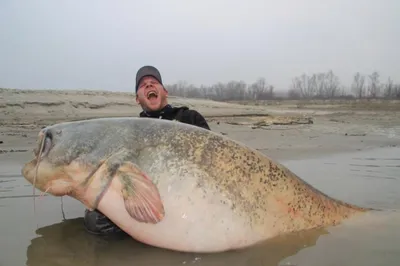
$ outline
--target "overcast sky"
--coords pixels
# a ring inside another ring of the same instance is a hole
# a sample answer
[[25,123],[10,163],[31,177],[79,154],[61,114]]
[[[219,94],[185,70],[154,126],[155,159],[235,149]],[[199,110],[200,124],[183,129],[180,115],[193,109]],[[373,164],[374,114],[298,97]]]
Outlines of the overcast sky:
[[135,73],[140,66],[149,64],[158,67],[166,84],[184,80],[197,85],[208,85],[219,81],[240,80],[250,83],[262,76],[277,89],[287,89],[293,77],[305,73],[324,72],[332,69],[344,84],[349,85],[355,72],[369,74],[376,70],[381,74],[381,82],[390,77],[400,83],[400,0],[273,0],[204,0],[200,1],[180,0],[149,0],[145,1],[131,0],[66,0],[62,1],[48,0],[0,0],[0,87],[12,88],[91,89],[134,91]]

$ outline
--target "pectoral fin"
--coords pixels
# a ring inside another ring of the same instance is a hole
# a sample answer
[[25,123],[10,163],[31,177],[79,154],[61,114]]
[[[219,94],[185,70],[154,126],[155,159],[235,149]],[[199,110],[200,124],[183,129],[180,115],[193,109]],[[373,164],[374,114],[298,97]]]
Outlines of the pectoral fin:
[[125,204],[125,208],[132,218],[140,222],[148,223],[152,223],[154,224],[160,222],[163,218],[165,213],[163,204],[158,190],[156,186],[137,166],[130,162],[124,162],[117,171],[117,176],[119,176],[122,186],[122,193]]
[[[120,151],[110,156],[99,164],[99,167],[94,170],[81,185],[87,190],[90,188],[96,192],[96,198],[93,204],[89,204],[91,208],[96,209],[100,201],[115,177],[119,178],[122,188],[121,190],[127,212],[129,213],[131,217],[140,222],[154,224],[160,222],[164,216],[164,207],[158,190],[155,184],[145,174],[139,167],[132,162],[135,156],[125,149],[121,149]],[[100,179],[95,188],[92,184],[94,178],[100,178]]]

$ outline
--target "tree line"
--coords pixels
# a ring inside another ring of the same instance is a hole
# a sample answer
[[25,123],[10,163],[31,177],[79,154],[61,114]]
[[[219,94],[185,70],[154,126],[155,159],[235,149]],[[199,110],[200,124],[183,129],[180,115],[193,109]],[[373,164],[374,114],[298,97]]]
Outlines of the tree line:
[[181,81],[177,83],[165,85],[170,95],[184,97],[209,99],[221,101],[261,100],[268,100],[281,98],[296,99],[317,99],[354,98],[360,99],[367,98],[377,98],[400,99],[400,83],[396,83],[389,77],[387,81],[382,82],[380,79],[380,74],[376,71],[368,75],[364,75],[358,72],[354,75],[352,83],[348,86],[343,85],[338,77],[331,70],[327,72],[315,73],[310,75],[304,74],[293,78],[291,86],[284,94],[280,93],[278,94],[274,91],[275,87],[266,81],[263,77],[259,78],[253,83],[247,84],[243,81],[237,81],[233,80],[225,83],[219,82],[210,86],[203,86],[197,87],[185,81]]
[[181,81],[175,84],[165,86],[170,95],[192,98],[202,98],[223,101],[253,100],[265,100],[274,98],[274,86],[268,84],[265,78],[260,78],[252,84],[247,84],[243,81],[235,81],[233,80],[226,83],[219,82],[210,86],[203,86],[197,87],[185,81]]

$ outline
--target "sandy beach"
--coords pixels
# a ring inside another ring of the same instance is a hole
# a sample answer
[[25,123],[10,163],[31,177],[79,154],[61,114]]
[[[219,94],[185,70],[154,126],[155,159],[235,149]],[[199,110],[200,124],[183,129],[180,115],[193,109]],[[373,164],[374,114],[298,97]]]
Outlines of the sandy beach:
[[[180,106],[184,105],[198,111],[205,116],[212,130],[229,136],[263,152],[276,159],[292,159],[341,152],[358,151],[372,148],[399,145],[400,137],[400,102],[358,103],[347,101],[332,103],[314,102],[308,104],[290,101],[276,102],[270,102],[256,105],[251,103],[242,104],[218,102],[209,100],[169,97],[171,105]],[[141,109],[135,101],[134,94],[130,93],[98,91],[58,91],[11,90],[1,89],[0,94],[0,153],[27,152],[32,149],[38,130],[43,126],[58,122],[101,117],[124,116],[138,116]]]
[[[115,263],[122,265],[176,265],[200,263],[204,265],[324,265],[393,265],[400,259],[398,246],[400,214],[395,215],[387,214],[378,219],[373,218],[351,225],[346,229],[317,230],[294,236],[275,239],[263,247],[241,253],[221,254],[213,256],[175,253],[147,247],[132,240],[116,241],[103,240],[88,234],[84,229],[82,220],[84,207],[73,199],[64,198],[65,221],[61,215],[59,199],[48,196],[41,199],[35,220],[32,207],[32,187],[22,178],[20,170],[24,162],[31,159],[38,132],[44,126],[59,122],[99,117],[122,116],[137,116],[141,110],[132,94],[88,91],[56,91],[0,90],[0,209],[2,218],[0,265],[111,265]],[[400,157],[400,108],[397,102],[382,102],[326,101],[302,102],[290,101],[255,103],[225,103],[206,100],[170,97],[170,104],[178,106],[185,105],[202,113],[213,131],[218,132],[258,150],[285,165],[315,187],[335,197],[352,203],[389,210],[400,209],[400,177],[398,173]]]

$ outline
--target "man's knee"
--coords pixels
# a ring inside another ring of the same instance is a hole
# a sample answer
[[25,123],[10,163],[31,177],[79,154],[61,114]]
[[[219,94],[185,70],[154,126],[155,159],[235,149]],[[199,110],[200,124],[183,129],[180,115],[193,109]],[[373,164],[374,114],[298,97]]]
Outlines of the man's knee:
[[84,225],[86,229],[89,233],[100,235],[119,234],[123,234],[125,233],[108,218],[98,210],[91,211],[87,209],[85,210],[84,221]]

